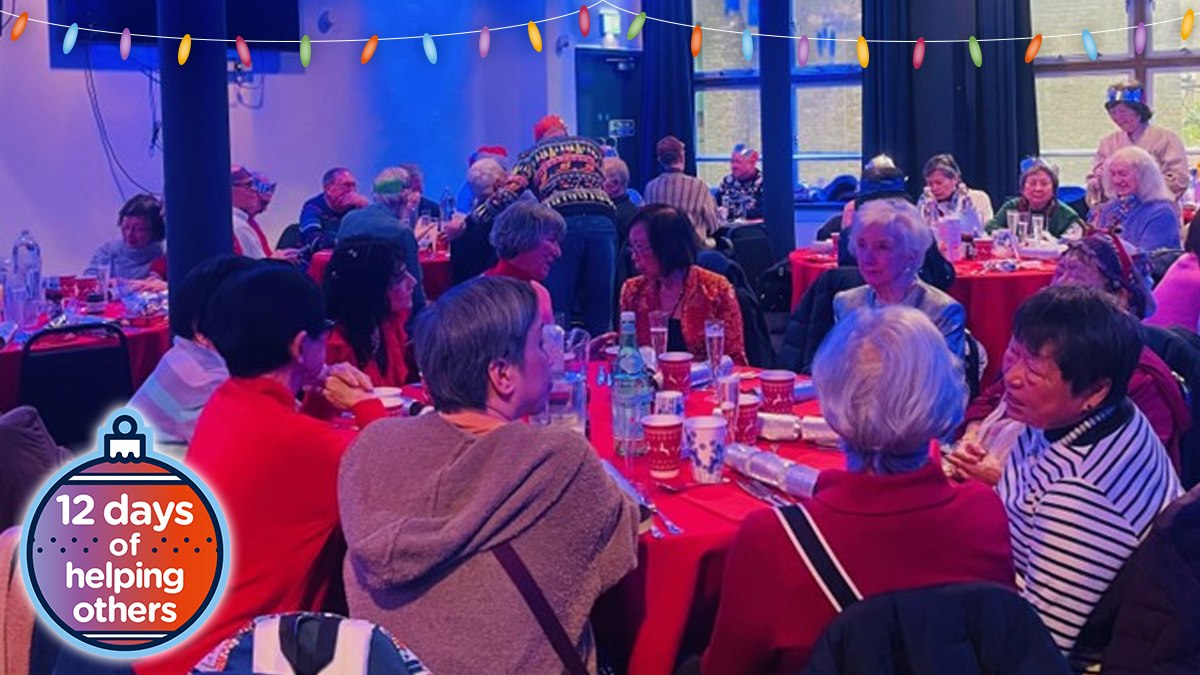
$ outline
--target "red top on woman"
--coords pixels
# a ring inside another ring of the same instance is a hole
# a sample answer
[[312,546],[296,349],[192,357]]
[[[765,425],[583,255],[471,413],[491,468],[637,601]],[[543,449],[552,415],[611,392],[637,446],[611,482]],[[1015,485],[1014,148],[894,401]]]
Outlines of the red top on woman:
[[[937,463],[931,463],[916,472],[894,475],[875,475],[833,471],[821,472],[815,495],[803,504],[864,598],[892,591],[961,582],[989,581],[1015,587],[1008,523],[1000,499],[993,490],[980,484],[951,485]],[[701,664],[702,675],[794,675],[803,669],[820,634],[836,614],[789,538],[774,509],[752,512],[740,526],[726,564],[717,618],[712,638]]]
[[405,358],[407,336],[404,326],[409,315],[405,312],[400,314],[394,314],[385,319],[380,326],[380,342],[379,349],[386,353],[387,366],[385,371],[373,357],[364,364],[359,364],[350,343],[346,339],[344,331],[340,325],[329,334],[326,350],[326,363],[331,364],[346,362],[356,366],[367,375],[375,386],[399,387],[407,383],[409,372]]

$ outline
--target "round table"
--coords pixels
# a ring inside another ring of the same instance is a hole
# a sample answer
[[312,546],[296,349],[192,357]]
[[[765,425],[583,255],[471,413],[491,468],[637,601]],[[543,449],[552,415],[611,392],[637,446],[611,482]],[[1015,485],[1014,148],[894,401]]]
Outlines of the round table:
[[[743,492],[733,483],[693,489],[675,494],[658,487],[649,476],[645,458],[634,461],[633,480],[649,487],[648,494],[662,512],[684,530],[684,534],[654,540],[648,532],[639,539],[639,567],[598,603],[592,617],[597,637],[620,651],[618,658],[627,657],[629,675],[671,675],[679,653],[698,653],[707,645],[715,619],[725,559],[740,522],[752,511],[770,507]],[[595,385],[595,365],[589,383],[589,414],[590,440],[600,456],[624,472],[624,460],[614,454],[611,418],[611,388]],[[779,455],[818,469],[844,468],[844,456],[839,451],[798,441],[777,444]],[[714,405],[711,391],[694,391],[686,398],[686,413],[690,416],[710,414]],[[819,415],[818,403],[814,400],[794,406],[798,415]],[[683,463],[680,478],[666,482],[682,484],[690,482],[690,468]],[[755,386],[758,380],[743,380],[743,391]],[[767,448],[765,440],[758,447]]]
[[[1054,263],[1049,261],[1023,261],[1022,267],[1012,272],[993,271],[979,261],[961,261],[955,264],[956,279],[948,293],[965,306],[967,327],[987,351],[988,365],[983,377],[983,382],[990,382],[998,372],[1000,362],[1011,336],[1012,320],[1018,307],[1025,300],[1049,284],[1053,274]],[[822,272],[837,266],[836,258],[833,254],[818,253],[803,247],[790,253],[789,260],[792,276],[792,308],[796,307],[804,293]]]
[[[453,286],[452,270],[450,264],[450,256],[448,252],[431,253],[421,252],[419,256],[422,276],[422,285],[428,300],[435,300]],[[324,274],[332,255],[332,250],[326,249],[313,254],[308,270],[309,275],[320,284],[324,282]]]
[[[134,388],[139,387],[156,367],[163,354],[171,347],[171,336],[168,322],[166,317],[152,319],[147,325],[124,325],[124,306],[117,301],[109,304],[103,316],[107,319],[120,322],[126,337]],[[11,344],[0,350],[0,414],[21,404],[19,390],[22,345]],[[86,346],[89,341],[98,342],[95,338],[79,337],[61,344],[74,347]],[[35,349],[54,349],[56,345],[43,343]]]

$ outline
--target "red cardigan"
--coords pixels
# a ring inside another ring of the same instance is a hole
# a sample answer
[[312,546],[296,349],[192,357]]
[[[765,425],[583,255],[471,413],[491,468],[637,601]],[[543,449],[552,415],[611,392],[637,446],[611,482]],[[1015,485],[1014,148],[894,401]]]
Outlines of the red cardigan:
[[[911,474],[885,476],[822,471],[815,496],[804,505],[864,597],[899,590],[968,581],[991,581],[1015,587],[1007,519],[996,492],[980,484],[950,485],[938,464],[933,463]],[[727,560],[715,628],[701,666],[702,675],[794,675],[804,669],[814,644],[836,613],[793,546],[774,509],[751,513],[740,526]]]
[[[1143,413],[1166,450],[1176,471],[1180,471],[1180,445],[1182,437],[1191,427],[1193,423],[1187,404],[1183,398],[1178,382],[1167,364],[1148,347],[1144,347],[1129,383],[1127,396]],[[964,416],[964,424],[974,421],[982,421],[998,406],[1004,393],[1004,383],[1002,376],[969,403]]]
[[394,314],[383,321],[380,330],[381,339],[380,348],[385,350],[387,355],[387,372],[382,372],[377,361],[373,359],[364,364],[358,364],[353,349],[347,340],[341,326],[336,327],[327,340],[326,363],[331,364],[346,362],[360,368],[371,380],[375,387],[400,387],[407,383],[409,371],[406,362],[407,335],[404,326],[409,313],[405,312],[400,314]]
[[[298,412],[294,396],[284,386],[268,378],[233,379],[218,387],[201,414],[185,461],[215,494],[230,530],[230,575],[217,609],[191,638],[167,652],[134,664],[138,675],[183,675],[213,648],[256,616],[280,612],[321,610],[331,583],[340,577],[345,544],[331,538],[339,528],[336,488],[340,458],[356,434]],[[359,404],[353,411],[360,427],[386,414],[381,403],[374,399]]]

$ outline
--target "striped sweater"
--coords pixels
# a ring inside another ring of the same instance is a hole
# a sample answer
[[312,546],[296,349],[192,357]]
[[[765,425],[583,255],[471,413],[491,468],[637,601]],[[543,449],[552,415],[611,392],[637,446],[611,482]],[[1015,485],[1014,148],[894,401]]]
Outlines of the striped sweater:
[[698,177],[688,175],[677,169],[666,169],[662,174],[648,182],[644,196],[645,204],[667,204],[685,213],[689,218],[701,242],[716,231],[719,225],[715,201],[706,183]]
[[1064,434],[1053,434],[1026,427],[1008,458],[998,490],[1008,514],[1014,560],[1023,596],[1036,608],[1055,641],[1079,673],[1097,664],[1100,656],[1075,647],[1086,620],[1127,559],[1147,533],[1155,516],[1183,492],[1163,447],[1142,413],[1126,401],[1105,415],[1098,414]]

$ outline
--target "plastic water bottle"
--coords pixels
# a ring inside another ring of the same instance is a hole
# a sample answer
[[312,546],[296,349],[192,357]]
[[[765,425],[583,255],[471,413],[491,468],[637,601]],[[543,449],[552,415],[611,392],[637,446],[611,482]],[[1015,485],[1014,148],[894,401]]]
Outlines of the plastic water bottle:
[[613,433],[617,455],[631,457],[644,454],[646,450],[642,418],[650,413],[652,387],[639,349],[636,343],[635,316],[634,312],[622,312],[620,319],[620,338],[618,355],[613,368],[612,403]]
[[440,204],[441,214],[443,221],[449,221],[452,217],[456,207],[455,198],[449,187],[444,188]]
[[[13,288],[16,296],[20,296],[20,318],[15,319],[22,328],[29,328],[35,326],[39,318],[41,303],[41,275],[42,267],[40,247],[28,230],[23,230],[13,244],[11,275],[7,286]],[[17,303],[18,299],[14,297],[13,303]]]

